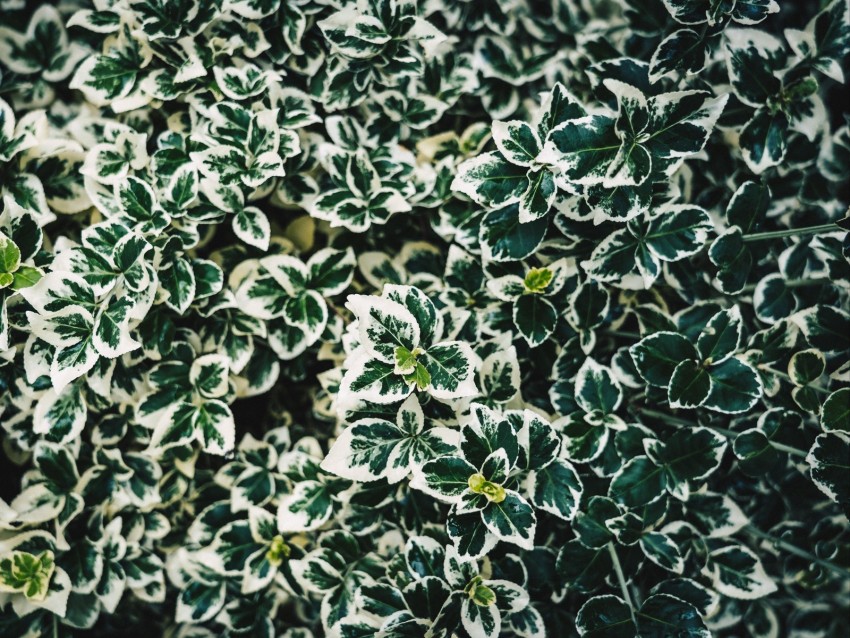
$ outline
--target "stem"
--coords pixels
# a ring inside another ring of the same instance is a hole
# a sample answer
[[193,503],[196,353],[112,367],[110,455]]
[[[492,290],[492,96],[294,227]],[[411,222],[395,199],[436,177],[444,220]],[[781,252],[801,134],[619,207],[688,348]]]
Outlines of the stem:
[[773,543],[776,547],[781,548],[790,553],[807,560],[846,578],[850,578],[850,571],[833,563],[820,558],[813,554],[797,547],[783,540],[770,535],[750,525],[745,528],[748,533],[759,538]]
[[[742,433],[724,428],[709,425],[705,426],[678,418],[659,411],[641,407],[638,411],[647,416],[657,418],[674,427],[681,428],[688,428],[705,427],[729,438],[734,438]],[[770,440],[769,443],[773,448],[804,459],[808,454],[807,452]]]
[[833,223],[819,225],[795,229],[790,229],[749,234],[742,237],[744,243],[780,238],[802,236],[840,231],[840,227]]
[[608,548],[619,583],[623,597],[629,608],[632,621],[636,623],[634,608],[628,589],[623,571],[615,548],[612,542],[609,541]]

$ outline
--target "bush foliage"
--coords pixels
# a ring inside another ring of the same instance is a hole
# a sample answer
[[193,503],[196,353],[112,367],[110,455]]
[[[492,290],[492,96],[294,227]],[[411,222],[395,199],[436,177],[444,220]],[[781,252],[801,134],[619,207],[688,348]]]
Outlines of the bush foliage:
[[845,637],[850,604],[850,220],[850,94],[845,83],[850,40],[848,0],[104,0],[46,3],[0,0],[0,428],[6,477],[0,489],[0,633],[3,637],[140,635],[283,638],[707,637]]

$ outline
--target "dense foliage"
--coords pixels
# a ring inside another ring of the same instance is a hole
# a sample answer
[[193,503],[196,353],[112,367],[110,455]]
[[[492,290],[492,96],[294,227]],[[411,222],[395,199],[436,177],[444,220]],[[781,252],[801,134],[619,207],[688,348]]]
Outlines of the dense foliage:
[[845,636],[850,608],[850,221],[850,92],[845,84],[850,43],[850,5],[844,0],[66,0],[52,3],[0,0],[0,416],[4,477],[0,490],[0,636],[63,636],[279,637],[410,638],[749,636],[755,638]]

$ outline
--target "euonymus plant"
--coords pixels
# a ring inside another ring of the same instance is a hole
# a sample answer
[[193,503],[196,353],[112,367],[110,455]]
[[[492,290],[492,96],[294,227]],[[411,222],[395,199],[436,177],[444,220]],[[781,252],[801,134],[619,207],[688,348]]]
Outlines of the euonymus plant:
[[850,103],[850,4],[843,0],[0,0],[0,586],[0,634],[5,638],[139,635],[178,638],[490,638],[845,637],[850,613]]

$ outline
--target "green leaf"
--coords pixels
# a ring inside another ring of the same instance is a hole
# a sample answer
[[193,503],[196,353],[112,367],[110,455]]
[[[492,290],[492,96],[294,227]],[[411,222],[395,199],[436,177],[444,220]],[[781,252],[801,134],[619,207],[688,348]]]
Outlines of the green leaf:
[[513,164],[523,167],[530,167],[542,149],[542,145],[536,131],[528,124],[522,121],[515,120],[507,122],[495,121],[492,126],[493,140],[504,158]]
[[102,356],[113,359],[141,347],[140,343],[131,337],[129,324],[135,305],[131,298],[124,297],[110,300],[107,305],[103,306],[96,317],[92,342],[98,353]]
[[787,55],[785,47],[779,39],[762,30],[752,29],[730,29],[725,32],[727,53],[726,59],[730,80],[737,95],[744,103],[757,108],[761,106],[781,90],[781,82],[776,73],[785,66]]
[[621,143],[614,130],[614,120],[608,117],[599,115],[590,115],[564,122],[552,130],[538,161],[544,164],[552,164],[557,166],[564,178],[570,183],[586,186],[603,183],[620,147]]
[[419,475],[411,482],[411,486],[427,493],[442,501],[456,503],[464,493],[469,490],[469,478],[477,472],[476,468],[464,459],[459,457],[449,456],[430,461],[423,466]]
[[548,221],[546,217],[524,223],[519,222],[519,205],[509,205],[489,213],[482,219],[479,235],[482,246],[491,259],[498,262],[517,261],[526,258],[536,250],[545,237],[548,227]]
[[493,152],[480,155],[461,164],[451,186],[452,190],[462,193],[480,205],[498,208],[517,202],[527,186],[526,168],[507,161],[498,153]]
[[0,558],[0,592],[22,593],[27,600],[41,601],[45,599],[55,567],[53,551],[45,551],[37,555],[22,551],[13,551]]
[[181,314],[186,312],[194,299],[196,290],[196,284],[193,270],[191,265],[186,259],[178,258],[164,272],[160,271],[159,278],[161,286],[169,294],[165,303],[174,310]]
[[23,265],[14,272],[11,284],[11,288],[16,291],[33,286],[40,281],[44,274],[41,269]]
[[599,412],[605,415],[615,412],[622,402],[622,388],[610,369],[595,362],[592,358],[588,358],[579,370],[576,376],[575,389],[575,398],[580,407],[588,413]]
[[758,175],[782,162],[787,152],[787,140],[789,132],[789,119],[783,111],[772,112],[766,109],[760,109],[741,132],[740,141],[743,158],[752,172]]
[[668,400],[671,408],[695,408],[703,404],[709,395],[711,388],[711,376],[704,366],[692,360],[686,360],[677,365],[670,380],[668,390]]
[[350,362],[349,367],[344,374],[340,387],[340,397],[347,397],[351,400],[361,400],[384,404],[393,403],[404,399],[411,393],[412,388],[401,375],[397,374],[394,369],[394,364],[371,358],[367,355],[356,358]]
[[704,327],[697,340],[697,349],[702,360],[707,365],[718,364],[727,359],[739,349],[742,339],[741,313],[737,306],[733,306],[731,309],[723,311],[712,317]]
[[638,371],[647,383],[659,387],[667,387],[674,372],[679,363],[686,360],[693,360],[697,358],[697,353],[693,345],[681,335],[671,332],[659,332],[646,337],[636,344],[630,347],[629,351]]
[[716,411],[728,414],[735,414],[748,411],[757,403],[763,392],[763,385],[757,372],[749,365],[736,358],[731,358],[718,365],[709,368],[709,374],[711,378],[711,391],[702,406]]
[[825,305],[816,305],[795,315],[791,320],[801,328],[807,340],[813,347],[825,352],[850,351],[850,333],[847,329],[850,324],[850,314],[840,309]]
[[577,473],[571,464],[565,460],[557,459],[555,461],[529,475],[529,490],[531,501],[535,507],[567,521],[572,520],[576,513],[583,491],[583,485]]
[[314,530],[322,526],[331,516],[333,512],[333,502],[327,486],[317,481],[307,480],[296,484],[291,494],[285,495],[280,501],[278,512],[278,528],[280,532],[301,532]]
[[655,564],[669,571],[680,574],[684,571],[685,563],[679,547],[668,535],[657,532],[650,532],[641,536],[640,542],[640,546],[646,556]]
[[663,441],[653,441],[645,445],[648,456],[658,465],[663,466],[668,476],[668,489],[675,494],[687,494],[686,482],[704,480],[719,466],[727,446],[725,437],[706,428],[696,428],[692,430],[681,429]]
[[352,279],[356,263],[354,252],[349,248],[341,250],[327,248],[317,251],[306,264],[310,271],[309,286],[325,296],[337,295],[347,288]]
[[553,174],[548,168],[541,168],[529,173],[527,186],[520,199],[519,206],[519,222],[523,224],[538,220],[546,216],[553,206],[557,193],[557,188]]
[[0,231],[0,273],[13,273],[19,268],[21,259],[21,253],[17,245]]
[[534,546],[534,535],[536,528],[536,517],[532,508],[525,500],[515,492],[506,489],[506,498],[500,502],[490,502],[481,514],[482,520],[489,531],[501,540],[531,550]]
[[811,469],[811,477],[817,487],[832,500],[842,506],[846,512],[850,504],[850,481],[847,476],[850,471],[850,438],[843,432],[831,432],[818,436],[807,456],[806,460]]
[[613,500],[602,496],[591,496],[586,507],[577,513],[572,523],[572,527],[579,541],[585,546],[591,548],[604,548],[613,537],[613,532],[606,526],[606,521],[619,517],[621,513],[620,509]]
[[581,637],[588,638],[632,638],[637,631],[629,607],[621,598],[611,595],[600,595],[589,599],[581,607],[576,618],[576,629]]
[[656,49],[650,61],[650,79],[654,82],[675,71],[683,71],[689,74],[696,74],[704,69],[706,62],[706,39],[696,31],[692,29],[685,28],[674,31],[661,42]]
[[729,226],[738,226],[742,233],[747,234],[755,232],[760,228],[769,208],[771,196],[771,190],[766,182],[760,182],[746,181],[735,192],[726,209],[726,221]]
[[660,260],[668,262],[675,262],[697,253],[703,249],[708,235],[708,231],[713,228],[707,212],[700,207],[681,205],[668,206],[650,222],[645,233],[642,238],[650,252]]
[[402,347],[409,351],[413,351],[420,341],[420,328],[415,318],[407,308],[396,302],[380,297],[361,295],[350,295],[345,306],[353,312],[357,319],[361,342],[371,355],[387,363],[394,363],[396,348]]
[[844,0],[834,0],[810,20],[804,30],[787,29],[785,35],[794,52],[802,58],[810,59],[814,67],[829,77],[840,83],[844,83],[845,79],[841,63],[845,58],[850,48],[850,13]]
[[513,318],[514,324],[529,346],[534,347],[539,346],[549,338],[554,331],[557,324],[558,314],[551,302],[537,294],[526,294],[517,299],[513,306]]
[[234,216],[232,224],[234,233],[246,243],[259,249],[264,251],[268,249],[271,233],[269,221],[265,214],[260,209],[250,206],[242,209]]
[[65,385],[61,390],[49,389],[41,397],[36,404],[32,419],[34,433],[44,435],[47,440],[64,444],[73,440],[79,436],[84,428],[88,414],[87,404],[80,384]]
[[839,431],[850,432],[850,388],[842,388],[832,393],[831,393],[823,404],[820,419],[821,426],[824,431]]
[[210,583],[198,580],[188,583],[178,597],[175,618],[177,622],[201,623],[209,620],[215,616],[224,605],[226,592],[225,581]]
[[380,419],[361,419],[344,430],[334,443],[320,466],[324,470],[351,480],[365,482],[385,478],[392,483],[398,482],[408,474],[410,468],[406,466],[397,467],[390,459],[399,454],[398,449],[409,436],[391,422]]
[[657,466],[645,456],[638,456],[629,460],[612,478],[608,492],[609,496],[616,501],[629,507],[634,508],[651,503],[661,497],[664,493],[667,481],[663,467]]
[[736,599],[749,600],[761,598],[777,591],[777,586],[764,569],[759,559],[752,551],[741,545],[731,545],[714,550],[710,553],[708,565],[704,568],[703,573],[711,579],[713,588],[722,594]]
[[823,354],[819,350],[809,349],[793,354],[788,365],[788,373],[793,383],[799,386],[804,386],[819,379],[824,372],[826,364]]
[[673,635],[685,638],[710,638],[712,634],[706,627],[697,609],[692,605],[676,597],[666,594],[656,594],[647,598],[636,612],[639,635],[643,638],[666,638]]
[[421,365],[428,373],[430,380],[427,391],[434,397],[442,400],[466,397],[475,395],[478,391],[475,382],[475,369],[473,363],[476,357],[469,345],[462,341],[439,343],[427,349],[422,357]]

